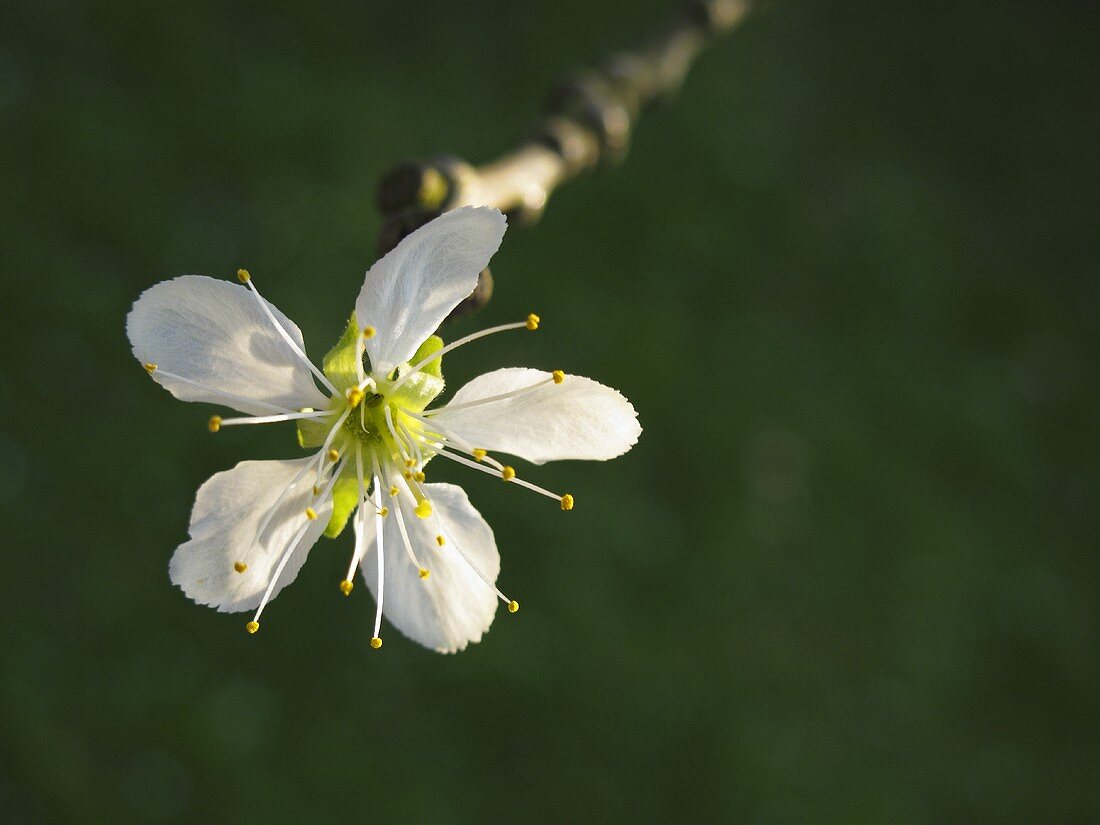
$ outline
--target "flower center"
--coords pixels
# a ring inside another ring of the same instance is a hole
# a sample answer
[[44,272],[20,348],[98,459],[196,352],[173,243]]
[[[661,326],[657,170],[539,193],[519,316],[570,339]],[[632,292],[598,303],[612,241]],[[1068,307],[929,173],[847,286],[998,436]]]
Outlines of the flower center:
[[385,428],[385,423],[381,409],[385,403],[383,396],[370,393],[358,404],[344,420],[342,426],[342,432],[345,441],[351,439],[373,450],[382,443],[382,434]]
[[404,403],[407,399],[400,394],[384,394],[387,387],[382,386],[383,392],[361,392],[350,390],[346,401],[334,403],[333,413],[337,416],[328,423],[331,445],[338,453],[352,455],[356,449],[363,449],[365,456],[375,456],[383,467],[390,466],[404,468],[412,466],[412,460],[419,470],[434,453],[425,442],[425,424],[415,416],[416,409],[410,410]]

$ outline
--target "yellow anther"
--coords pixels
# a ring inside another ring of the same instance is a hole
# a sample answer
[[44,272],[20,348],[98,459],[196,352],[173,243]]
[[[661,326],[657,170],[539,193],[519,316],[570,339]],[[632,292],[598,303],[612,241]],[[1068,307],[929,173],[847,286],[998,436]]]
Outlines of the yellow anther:
[[389,493],[392,497],[396,497],[399,493],[399,488],[395,485],[390,487]]
[[477,462],[481,462],[487,455],[487,451],[478,447],[471,451],[474,458]]
[[258,631],[259,627],[259,623],[253,620],[248,622],[245,627],[246,627],[246,631],[250,634],[254,634]]
[[422,499],[417,505],[414,511],[418,518],[425,519],[429,517],[432,513],[432,507],[430,501],[427,499]]
[[515,470],[511,467],[506,465],[501,470],[501,478],[506,481],[509,481],[515,478],[516,474]]
[[156,371],[158,367],[155,363],[151,362],[147,362],[143,364],[144,369],[151,375]]
[[541,320],[539,316],[533,313],[527,316],[526,321],[526,329],[533,331],[538,329]]
[[251,277],[249,271],[242,268],[237,270],[237,276],[238,280],[242,283],[248,283]]
[[329,461],[334,462],[338,460],[341,454],[335,449],[330,449],[327,453],[327,457]]
[[312,492],[314,496],[316,496],[320,495],[321,491],[321,487],[317,485],[313,485]]
[[428,579],[430,575],[430,571],[425,568],[420,568],[418,572],[421,579]]
[[346,580],[342,580],[339,584],[339,588],[341,593],[345,596],[349,596],[353,589],[354,585],[353,581]]
[[373,338],[376,334],[376,329],[372,326],[365,326],[362,331],[362,335],[364,339],[369,339]]
[[349,387],[345,393],[348,404],[351,408],[356,406],[364,399],[364,393],[357,387]]
[[370,641],[370,646],[374,649],[380,649],[382,646],[382,639],[378,637],[373,637]]
[[552,372],[552,377],[555,384],[560,384],[564,382],[565,378],[565,373],[561,370],[556,370]]
[[519,608],[519,602],[513,600],[508,603],[507,608],[508,612],[513,613],[518,612]]
[[305,514],[308,520],[316,520],[318,516],[315,510],[311,507],[306,507]]
[[234,570],[238,573],[243,573],[247,570],[248,566],[247,564],[241,561],[236,561],[233,566]]
[[445,545],[446,543],[445,537],[441,535],[437,535],[436,538],[437,545],[441,547]]
[[389,515],[389,510],[387,506],[383,506],[379,511],[379,515],[384,518]]
[[422,483],[425,481],[426,477],[425,473],[423,471],[419,471],[414,474],[414,478],[417,482]]
[[561,496],[561,509],[564,511],[572,510],[574,506],[574,497],[568,493]]
[[414,458],[409,458],[404,461],[406,467],[411,468],[415,466],[416,462]]
[[213,433],[217,432],[221,429],[222,419],[220,416],[215,415],[210,417],[207,423],[208,430]]

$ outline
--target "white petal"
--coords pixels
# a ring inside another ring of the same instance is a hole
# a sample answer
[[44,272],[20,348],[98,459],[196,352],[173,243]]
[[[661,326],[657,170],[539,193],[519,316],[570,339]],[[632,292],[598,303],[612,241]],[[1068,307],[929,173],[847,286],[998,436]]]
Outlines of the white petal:
[[374,264],[368,272],[356,304],[356,317],[361,328],[373,327],[377,334],[365,342],[373,373],[386,373],[411,358],[417,349],[437,328],[454,307],[475,289],[478,275],[501,244],[507,221],[498,210],[485,207],[463,207],[444,214],[408,235],[395,248]]
[[[384,548],[385,580],[383,614],[395,627],[412,640],[441,652],[458,652],[472,642],[478,642],[493,621],[497,603],[497,595],[470,566],[475,564],[488,581],[495,582],[501,566],[491,528],[473,507],[462,489],[451,484],[426,484],[425,489],[432,502],[434,516],[420,520],[413,512],[409,502],[402,496],[402,513],[412,548],[420,564],[430,571],[429,577],[423,580],[405,549],[395,514],[391,512],[384,520]],[[372,592],[377,594],[377,567],[374,516],[367,517],[366,538],[369,548],[361,563],[362,574]],[[439,530],[439,518],[444,522],[447,543],[441,547],[436,540]]]
[[[328,399],[318,391],[308,368],[276,330],[260,306],[256,296],[240,285],[202,276],[183,276],[157,284],[144,292],[135,303],[127,319],[127,331],[135,356],[143,363],[157,364],[153,377],[180,400],[208,402],[228,406],[250,414],[270,413],[276,408],[326,407]],[[297,326],[269,303],[273,315],[304,352],[302,336]],[[176,374],[187,381],[176,380],[164,373]]]
[[[537,464],[552,460],[571,459],[606,460],[623,454],[635,444],[641,431],[634,408],[619,392],[585,377],[567,375],[561,384],[552,383],[550,372],[523,368],[506,368],[479,376],[461,388],[450,402],[456,409],[443,408],[432,419],[472,447],[513,454]],[[540,387],[514,396],[461,409],[459,405],[533,386],[542,382]]]
[[[279,577],[272,597],[295,578],[306,559],[309,550],[323,532],[331,512],[331,499],[319,503],[313,497],[315,456],[296,460],[245,461],[230,470],[215,474],[198,490],[189,528],[191,540],[180,546],[170,561],[170,579],[197,603],[216,607],[221,613],[256,609],[288,544],[304,525],[309,525]],[[299,482],[287,493],[257,543],[256,532],[276,502],[297,476]],[[312,506],[319,517],[310,522],[305,515],[306,507]],[[243,572],[237,572],[233,565],[239,562],[248,566]]]

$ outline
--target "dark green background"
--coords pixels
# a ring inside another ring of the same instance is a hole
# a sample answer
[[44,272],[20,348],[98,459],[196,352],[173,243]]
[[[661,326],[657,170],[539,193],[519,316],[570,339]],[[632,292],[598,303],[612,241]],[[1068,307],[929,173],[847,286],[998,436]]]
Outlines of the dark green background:
[[206,433],[207,407],[179,403],[153,384],[131,357],[122,326],[131,301],[150,284],[187,271],[229,277],[241,265],[301,328],[315,357],[337,336],[373,257],[375,181],[392,162],[447,151],[481,163],[515,144],[554,78],[641,38],[666,17],[666,2],[422,3],[25,2],[0,10],[2,351],[0,639],[0,807],[7,822],[512,821],[1075,822],[1100,816],[1098,773],[1098,187],[1099,12],[1090,2],[980,4],[781,3],[703,57],[678,100],[644,119],[626,164],[562,188],[537,227],[510,231],[494,264],[499,290],[486,311],[444,333],[449,337],[538,310],[544,329],[474,345],[446,362],[452,385],[499,365],[562,367],[623,389],[646,427],[635,450],[610,464],[569,463],[528,470],[532,480],[578,495],[573,514],[480,475],[455,472],[496,531],[503,558],[502,587],[524,605],[461,656],[436,656],[387,631],[384,651],[367,648],[374,608],[364,588],[345,601],[336,590],[351,544],[324,542],[251,638],[238,617],[190,605],[165,571],[201,481],[242,459],[296,455],[291,427]]

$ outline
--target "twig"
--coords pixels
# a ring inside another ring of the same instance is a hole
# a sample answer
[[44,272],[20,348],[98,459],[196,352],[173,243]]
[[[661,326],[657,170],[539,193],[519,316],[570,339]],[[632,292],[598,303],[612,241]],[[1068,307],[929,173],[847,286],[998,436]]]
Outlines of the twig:
[[[385,219],[377,242],[379,256],[393,248],[405,235],[445,211],[465,205],[490,205],[507,213],[511,223],[531,224],[540,216],[552,192],[562,183],[600,164],[617,162],[623,158],[639,114],[654,101],[667,98],[677,91],[696,56],[710,40],[735,28],[746,16],[751,0],[690,0],[656,38],[634,52],[615,54],[599,70],[582,73],[555,86],[544,105],[544,115],[530,136],[516,150],[491,163],[476,168],[458,158],[443,156],[426,161],[399,164],[382,177],[377,194],[377,204]],[[448,320],[468,315],[486,304],[492,293],[492,276],[486,268],[474,293],[454,310]]]

